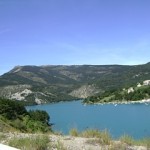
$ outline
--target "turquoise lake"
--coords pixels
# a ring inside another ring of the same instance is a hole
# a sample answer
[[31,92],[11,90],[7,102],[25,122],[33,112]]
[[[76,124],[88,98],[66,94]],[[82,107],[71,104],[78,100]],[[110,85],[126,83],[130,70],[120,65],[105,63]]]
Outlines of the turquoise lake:
[[70,129],[72,128],[76,128],[80,131],[87,129],[98,129],[102,130],[106,129],[110,132],[113,137],[113,138],[117,138],[124,134],[127,134],[137,139],[145,137],[150,137],[150,103],[149,105],[141,104],[120,104],[116,106],[112,104],[98,105],[88,105],[84,106],[81,101],[74,101],[70,102],[62,102],[50,104],[31,106],[26,107],[28,111],[29,110],[37,110],[35,109],[43,110],[47,111],[50,116],[50,122],[54,124],[53,129],[57,131],[60,131],[65,134],[68,134]]

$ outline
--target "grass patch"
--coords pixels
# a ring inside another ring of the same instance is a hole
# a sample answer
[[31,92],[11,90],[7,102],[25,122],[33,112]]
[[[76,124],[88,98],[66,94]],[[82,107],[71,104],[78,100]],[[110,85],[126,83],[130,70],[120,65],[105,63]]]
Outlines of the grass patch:
[[126,145],[120,142],[116,143],[112,143],[111,146],[107,149],[110,150],[127,150],[127,149]]
[[92,143],[97,143],[105,145],[110,145],[112,137],[111,139],[111,137],[108,131],[106,130],[103,131],[91,129],[86,130],[82,132],[80,132],[76,129],[71,129],[70,131],[70,135],[77,137],[78,136],[88,138],[96,138],[90,141],[90,140],[87,142]]
[[53,148],[57,150],[67,150],[64,146],[62,142],[58,141],[54,146]]
[[79,136],[79,133],[77,129],[75,128],[74,128],[70,130],[69,133],[71,136],[75,136],[75,137]]
[[136,140],[135,139],[134,144],[140,146],[145,146],[146,148],[150,148],[150,138],[145,138],[140,140]]
[[82,138],[83,137],[90,138],[97,138],[95,139],[97,143],[104,145],[110,145],[112,139],[108,131],[106,130],[103,131],[90,129],[91,130],[86,130],[81,133]]
[[31,137],[23,138],[15,138],[10,140],[8,144],[11,146],[21,149],[26,150],[32,149],[33,150],[46,150],[50,148],[50,141],[48,137],[49,136],[44,136],[44,135],[42,136]]
[[111,143],[112,138],[111,137],[110,133],[106,130],[105,130],[101,132],[101,137],[100,137],[102,140],[102,144],[110,145]]
[[135,141],[134,140],[131,136],[124,134],[126,135],[121,136],[120,139],[121,142],[126,144],[129,145],[134,145]]
[[5,135],[2,133],[0,133],[0,141],[2,141],[6,139],[7,138],[6,135]]
[[148,147],[146,148],[150,148],[150,138],[146,138],[142,140],[141,143],[142,145]]
[[81,136],[83,137],[90,138],[97,138],[101,137],[101,134],[102,132],[98,130],[90,129],[88,130],[84,130],[86,131],[81,132]]
[[15,128],[11,126],[11,121],[7,120],[7,119],[0,115],[0,132],[13,132],[18,130],[16,129]]
[[146,148],[150,148],[150,138],[146,138],[138,140],[133,139],[132,137],[128,135],[125,135],[121,137],[120,140],[121,142],[131,146],[133,145],[140,146],[145,146]]

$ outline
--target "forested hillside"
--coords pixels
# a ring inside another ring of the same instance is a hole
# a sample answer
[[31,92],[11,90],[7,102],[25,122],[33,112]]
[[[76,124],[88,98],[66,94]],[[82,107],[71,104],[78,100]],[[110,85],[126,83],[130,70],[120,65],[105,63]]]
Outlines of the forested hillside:
[[[103,93],[99,95],[95,96],[87,97],[89,98],[84,99],[83,103],[91,104],[98,103],[108,103],[112,102],[112,103],[116,102],[118,103],[135,101],[135,102],[137,101],[150,99],[150,86],[143,86],[139,87],[134,87],[127,89],[114,90],[106,91]],[[134,89],[132,90],[130,92],[130,89]]]

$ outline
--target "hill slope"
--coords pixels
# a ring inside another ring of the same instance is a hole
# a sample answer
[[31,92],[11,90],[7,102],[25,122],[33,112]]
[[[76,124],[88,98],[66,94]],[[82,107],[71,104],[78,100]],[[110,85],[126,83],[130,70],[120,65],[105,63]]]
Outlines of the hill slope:
[[41,103],[54,102],[64,100],[70,100],[74,99],[85,98],[89,96],[96,95],[102,93],[107,90],[117,89],[134,85],[145,80],[150,79],[150,63],[142,65],[131,66],[117,65],[78,65],[66,66],[62,65],[54,66],[56,65],[40,66],[17,66],[7,73],[1,76],[0,77],[0,96],[12,99],[20,100],[32,103],[36,103],[40,104]]

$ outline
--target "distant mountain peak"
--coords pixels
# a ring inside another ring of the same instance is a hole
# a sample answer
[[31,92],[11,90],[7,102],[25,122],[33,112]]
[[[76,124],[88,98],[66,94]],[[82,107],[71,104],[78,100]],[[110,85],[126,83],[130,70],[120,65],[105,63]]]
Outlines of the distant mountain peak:
[[20,71],[22,71],[20,70],[24,67],[22,66],[18,66],[20,65],[16,66],[11,70],[10,69],[9,73],[16,73]]

